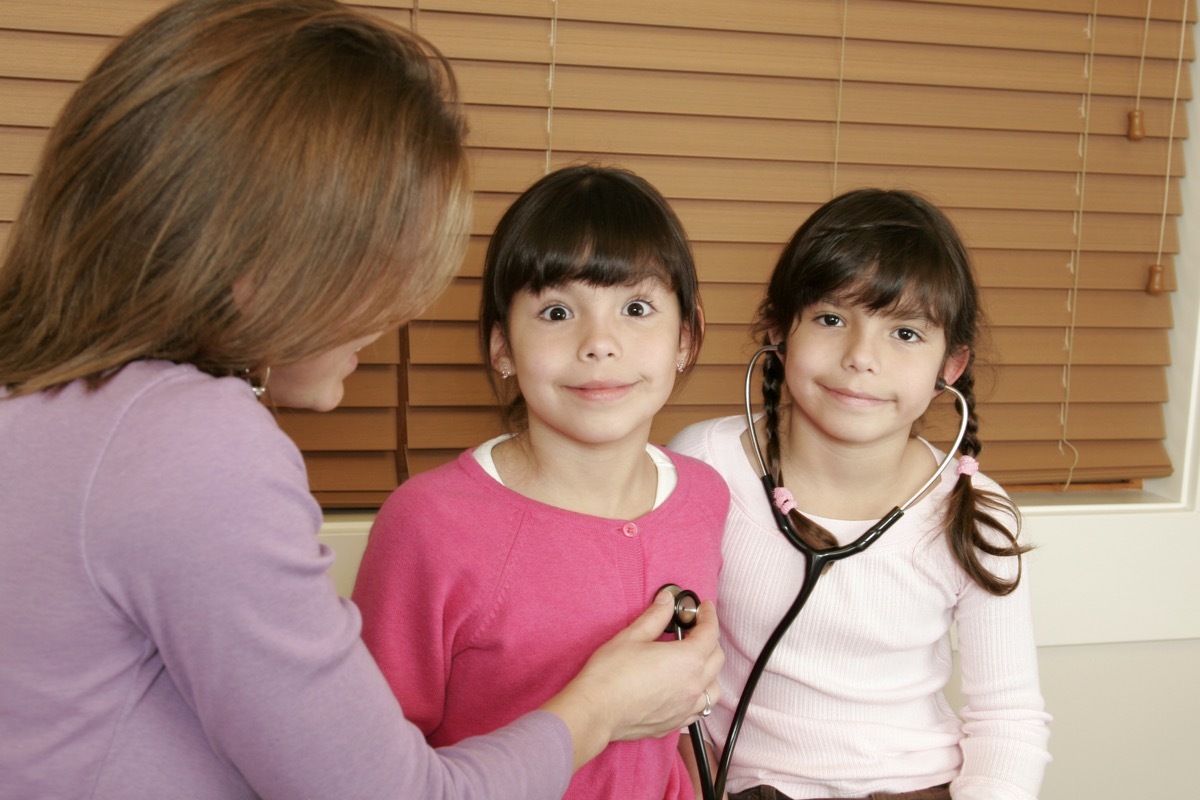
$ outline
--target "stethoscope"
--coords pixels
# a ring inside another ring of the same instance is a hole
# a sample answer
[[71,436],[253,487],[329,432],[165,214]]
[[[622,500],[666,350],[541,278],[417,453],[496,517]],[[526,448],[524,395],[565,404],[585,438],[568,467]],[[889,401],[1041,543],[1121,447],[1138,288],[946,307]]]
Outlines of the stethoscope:
[[[747,367],[745,385],[745,413],[752,446],[762,474],[761,481],[777,527],[787,540],[806,557],[807,573],[797,597],[764,645],[748,676],[732,719],[724,748],[719,761],[716,782],[712,780],[699,720],[689,727],[704,800],[715,800],[722,797],[735,745],[753,694],[770,657],[806,603],[825,568],[833,563],[864,551],[878,539],[938,480],[958,451],[969,425],[966,399],[958,390],[938,379],[935,389],[949,391],[954,395],[961,414],[959,430],[954,443],[928,480],[902,505],[895,507],[854,541],[839,547],[816,550],[803,540],[787,516],[775,503],[776,483],[767,468],[756,432],[751,400],[751,385],[755,365],[764,354],[783,352],[783,345],[767,345],[756,350]],[[682,639],[683,630],[695,625],[700,599],[692,592],[668,585],[675,595],[675,616],[667,631]],[[706,704],[706,712],[712,709]]]

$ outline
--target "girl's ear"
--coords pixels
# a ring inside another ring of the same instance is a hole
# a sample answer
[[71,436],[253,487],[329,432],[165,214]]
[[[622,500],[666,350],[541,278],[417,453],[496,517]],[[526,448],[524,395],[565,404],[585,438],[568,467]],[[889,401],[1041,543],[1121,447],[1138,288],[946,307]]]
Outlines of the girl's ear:
[[516,373],[507,340],[499,324],[493,326],[489,341],[489,356],[492,369],[507,376]]
[[971,352],[967,346],[962,346],[952,354],[948,354],[941,373],[941,377],[947,385],[952,385],[963,373],[969,364]]
[[787,330],[782,331],[776,327],[769,328],[766,332],[766,341],[779,348],[781,355],[786,347],[787,338],[795,327],[795,323],[793,326]]
[[678,356],[679,363],[687,364],[691,359],[693,342],[698,339],[702,339],[705,328],[705,319],[703,309],[698,307],[696,311],[696,323],[695,328],[686,325],[681,326]]

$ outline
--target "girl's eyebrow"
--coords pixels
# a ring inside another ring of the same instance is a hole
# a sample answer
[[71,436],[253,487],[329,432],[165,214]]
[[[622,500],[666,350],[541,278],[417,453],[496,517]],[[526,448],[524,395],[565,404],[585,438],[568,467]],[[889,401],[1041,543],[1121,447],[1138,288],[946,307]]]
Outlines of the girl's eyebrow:
[[862,305],[849,300],[848,298],[835,295],[831,295],[819,298],[806,307],[810,309],[815,309],[821,306],[828,306],[836,308],[844,308],[855,305]]
[[890,306],[875,310],[868,309],[866,304],[849,297],[834,295],[830,295],[819,299],[810,306],[816,311],[820,306],[828,306],[835,310],[842,310],[847,308],[858,307],[866,308],[871,315],[880,315],[889,317],[899,322],[920,323],[929,326],[938,326],[934,319],[922,309]]
[[898,321],[923,323],[927,325],[934,324],[933,319],[923,312],[917,311],[893,311],[892,313],[884,312]]

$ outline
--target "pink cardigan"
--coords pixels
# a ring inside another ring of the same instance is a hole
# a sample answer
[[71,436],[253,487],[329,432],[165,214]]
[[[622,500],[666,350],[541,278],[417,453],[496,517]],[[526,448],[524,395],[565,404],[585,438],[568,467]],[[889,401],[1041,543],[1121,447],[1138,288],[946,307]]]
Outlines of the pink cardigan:
[[[676,583],[706,598],[715,596],[722,533],[729,500],[727,485],[712,469],[692,459],[672,454],[680,482],[660,507],[633,521],[587,516],[531,501],[490,478],[467,450],[453,463],[414,477],[396,490],[378,515],[360,568],[354,599],[364,613],[364,638],[407,713],[434,745],[447,745],[511,721],[548,700],[574,676],[594,650],[640,614],[663,583]],[[615,743],[575,774],[565,798],[690,799],[694,793],[677,749],[678,733],[657,739]]]

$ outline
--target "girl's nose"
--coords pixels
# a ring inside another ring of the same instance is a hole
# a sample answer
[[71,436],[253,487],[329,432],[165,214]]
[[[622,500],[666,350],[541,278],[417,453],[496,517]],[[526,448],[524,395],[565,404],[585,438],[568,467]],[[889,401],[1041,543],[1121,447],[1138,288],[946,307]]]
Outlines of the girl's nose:
[[583,338],[580,343],[579,356],[582,360],[600,360],[617,357],[621,351],[619,340],[612,328],[605,320],[593,319],[585,327]]
[[877,372],[879,367],[879,360],[878,343],[866,332],[856,332],[849,335],[843,360],[843,367],[861,372]]

